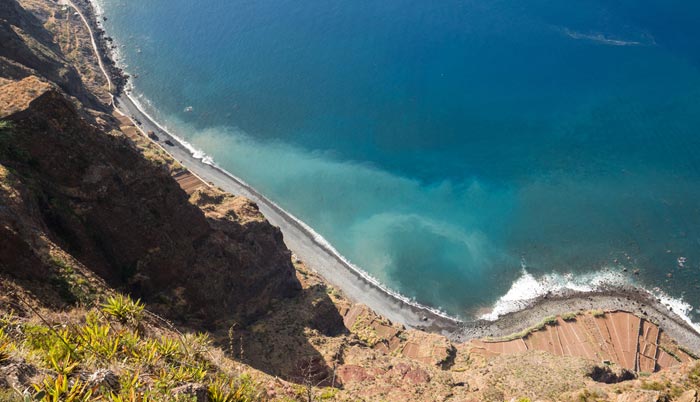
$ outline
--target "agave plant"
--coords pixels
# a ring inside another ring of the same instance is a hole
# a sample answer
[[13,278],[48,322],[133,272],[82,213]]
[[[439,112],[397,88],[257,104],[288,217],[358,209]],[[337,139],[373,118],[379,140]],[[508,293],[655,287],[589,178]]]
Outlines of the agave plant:
[[53,357],[50,357],[51,366],[54,370],[56,372],[60,375],[66,376],[71,374],[76,367],[80,364],[71,360],[70,356],[67,356],[66,358],[59,360]]
[[243,375],[236,380],[224,378],[219,378],[209,385],[209,397],[212,402],[250,402],[259,400],[260,396],[258,389],[250,377],[246,375]]
[[135,301],[129,297],[118,293],[117,295],[108,297],[106,301],[101,306],[103,312],[115,318],[123,324],[127,324],[138,325],[142,318],[145,305],[138,299]]
[[88,322],[86,325],[80,328],[79,333],[85,348],[89,349],[99,356],[101,360],[108,361],[113,359],[119,350],[122,334],[118,332],[114,332],[109,324],[104,325],[97,322]]
[[71,385],[69,379],[64,375],[60,374],[55,378],[48,378],[44,380],[43,384],[39,385],[34,385],[36,392],[33,399],[44,402],[85,402],[94,400],[92,397],[92,390],[88,388],[87,383],[81,381],[76,379]]
[[0,362],[9,358],[9,349],[10,343],[9,339],[2,328],[0,328]]

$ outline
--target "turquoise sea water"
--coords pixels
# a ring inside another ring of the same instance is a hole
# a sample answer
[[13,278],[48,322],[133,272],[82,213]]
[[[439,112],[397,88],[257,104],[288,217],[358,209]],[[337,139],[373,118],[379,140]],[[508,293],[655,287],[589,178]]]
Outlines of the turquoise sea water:
[[350,260],[399,292],[458,316],[471,317],[506,294],[510,299],[564,284],[581,289],[601,281],[633,281],[700,307],[700,23],[700,3],[694,0],[561,1],[471,0],[417,1],[212,0],[204,2],[177,0],[98,0],[107,18],[104,27],[119,46],[119,59],[133,77],[133,95],[163,124],[314,228]]

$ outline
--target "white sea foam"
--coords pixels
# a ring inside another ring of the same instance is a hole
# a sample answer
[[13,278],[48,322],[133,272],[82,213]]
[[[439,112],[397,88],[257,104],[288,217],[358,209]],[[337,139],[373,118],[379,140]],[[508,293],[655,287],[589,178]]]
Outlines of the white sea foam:
[[593,292],[606,288],[618,288],[634,286],[647,292],[658,299],[665,306],[685,321],[700,334],[700,325],[694,323],[690,317],[694,307],[686,302],[681,298],[673,298],[658,288],[650,290],[637,286],[623,274],[607,269],[601,271],[578,275],[570,274],[549,274],[536,278],[523,267],[521,276],[513,283],[507,293],[496,302],[491,311],[478,318],[493,321],[506,314],[522,310],[530,306],[539,298],[547,294],[560,294],[564,292]]
[[553,273],[536,278],[523,267],[521,276],[513,283],[507,293],[497,301],[490,312],[483,315],[480,318],[492,321],[503,315],[524,309],[531,305],[535,300],[549,293],[554,294],[567,291],[580,292],[589,292],[597,290],[604,286],[620,286],[629,284],[628,280],[622,275],[609,270],[588,274],[578,275]]
[[631,40],[625,40],[609,36],[599,32],[591,33],[584,33],[575,31],[568,28],[560,28],[560,31],[570,38],[580,40],[587,40],[607,45],[616,46],[640,46],[654,44],[653,40],[644,42]]
[[690,315],[693,311],[694,307],[680,298],[674,298],[659,289],[656,289],[650,293],[658,298],[661,304],[665,305],[670,310],[683,319],[687,323],[694,328],[696,332],[700,333],[700,325],[691,320]]
[[94,0],[90,0],[90,2],[94,11],[96,17],[102,17],[104,14],[104,9],[101,4],[100,1]]

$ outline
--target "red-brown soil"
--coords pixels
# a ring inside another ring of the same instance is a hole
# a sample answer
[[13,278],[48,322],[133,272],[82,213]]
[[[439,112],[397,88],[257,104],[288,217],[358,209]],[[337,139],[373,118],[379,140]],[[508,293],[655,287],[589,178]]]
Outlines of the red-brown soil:
[[496,341],[482,340],[472,341],[482,355],[487,356],[518,353],[530,350],[539,350],[562,356],[576,356],[599,362],[611,362],[629,370],[649,373],[694,360],[677,347],[667,352],[672,346],[660,345],[663,333],[657,325],[628,312],[612,311],[596,317],[589,313],[580,314],[574,319],[568,321],[558,317],[555,325],[547,325],[544,329],[531,332],[523,337],[505,341]]

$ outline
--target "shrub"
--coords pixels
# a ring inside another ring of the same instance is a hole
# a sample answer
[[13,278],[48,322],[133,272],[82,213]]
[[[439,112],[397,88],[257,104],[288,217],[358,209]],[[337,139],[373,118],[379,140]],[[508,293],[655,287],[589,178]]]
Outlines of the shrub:
[[10,342],[7,336],[2,328],[0,328],[0,362],[9,358],[9,350]]
[[0,135],[6,135],[10,133],[13,127],[13,126],[12,122],[5,120],[0,120]]
[[678,349],[686,354],[692,358],[696,360],[699,360],[700,358],[699,356],[689,349],[681,345],[678,345]]
[[41,357],[48,366],[53,366],[55,362],[64,361],[67,359],[80,360],[78,350],[78,346],[75,342],[75,339],[67,329],[61,329],[57,331],[47,327],[39,326],[29,324],[24,326],[24,330],[26,339],[25,342],[27,346]]
[[123,333],[113,331],[109,324],[102,324],[93,316],[89,314],[85,325],[78,329],[79,341],[79,346],[84,350],[88,350],[94,354],[96,358],[103,362],[111,361],[119,352],[122,341]]
[[110,392],[108,400],[112,402],[147,402],[151,401],[151,393],[143,389],[144,385],[140,380],[140,373],[137,369],[133,375],[124,375],[120,377],[119,385],[119,393]]
[[51,356],[50,360],[51,366],[54,371],[61,375],[67,376],[71,374],[76,367],[78,366],[78,362],[75,362],[71,360],[70,356],[65,357],[67,358],[61,360],[57,360]]
[[662,391],[666,388],[664,384],[655,381],[651,382],[648,382],[644,381],[641,386],[641,389],[644,390]]
[[689,381],[694,385],[698,387],[700,387],[700,362],[699,362],[695,364],[695,365],[691,370],[688,377]]
[[175,339],[166,337],[162,337],[160,340],[154,341],[154,345],[159,354],[169,361],[173,361],[179,359],[181,354],[180,345],[179,341]]
[[557,325],[558,321],[556,316],[548,316],[550,317],[546,317],[543,321],[545,325],[549,325],[552,326]]
[[260,400],[260,394],[258,388],[249,375],[243,375],[234,380],[223,378],[219,378],[209,385],[209,397],[212,402],[250,402]]
[[155,381],[155,386],[159,389],[166,391],[184,383],[197,382],[201,382],[206,377],[207,371],[205,367],[201,366],[180,366],[178,367],[169,367],[162,369],[158,377]]
[[180,341],[186,350],[186,351],[195,355],[195,357],[201,357],[200,355],[206,352],[211,345],[212,341],[207,333],[200,333],[202,332],[194,334],[190,333],[186,334],[182,337]]
[[47,377],[41,385],[34,385],[36,392],[34,399],[39,401],[46,402],[62,401],[63,402],[79,402],[83,401],[87,402],[92,400],[92,391],[87,387],[87,383],[81,381],[76,378],[71,386],[67,377],[63,375],[58,375],[55,379]]
[[659,345],[660,348],[670,356],[674,359],[679,362],[682,362],[681,358],[672,350],[662,345]]
[[593,317],[597,317],[596,318],[605,316],[605,312],[601,309],[594,309],[596,310],[591,310],[590,312]]
[[142,318],[145,306],[138,298],[135,302],[129,297],[118,293],[116,296],[110,296],[101,306],[103,312],[115,318],[123,324],[131,324],[137,326],[140,322]]
[[[322,390],[320,397],[322,401],[323,400],[334,399],[338,391],[337,388],[327,387]],[[521,401],[524,402],[529,402],[528,398],[527,401]]]
[[578,314],[574,312],[570,312],[570,313],[563,314],[562,317],[563,320],[568,322],[575,321],[577,317]]

